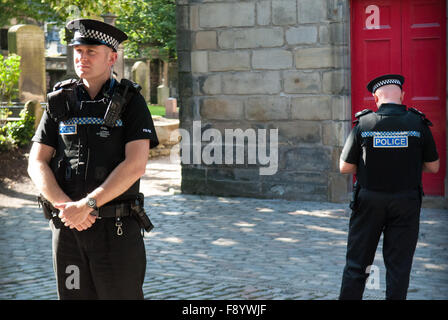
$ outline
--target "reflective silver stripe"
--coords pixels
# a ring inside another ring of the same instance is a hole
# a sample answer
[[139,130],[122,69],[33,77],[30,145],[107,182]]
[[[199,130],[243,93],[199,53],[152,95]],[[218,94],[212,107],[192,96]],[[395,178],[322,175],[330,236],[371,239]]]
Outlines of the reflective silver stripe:
[[420,137],[420,132],[418,131],[364,131],[366,132],[361,132],[361,137],[365,138],[366,137],[382,137],[399,136],[418,137]]
[[[88,124],[100,125],[104,124],[104,119],[102,118],[88,117],[76,117],[60,122],[64,125],[71,125],[75,124],[82,125],[90,125]],[[123,126],[123,123],[121,119],[117,119],[119,120],[116,120],[115,125],[117,127]]]

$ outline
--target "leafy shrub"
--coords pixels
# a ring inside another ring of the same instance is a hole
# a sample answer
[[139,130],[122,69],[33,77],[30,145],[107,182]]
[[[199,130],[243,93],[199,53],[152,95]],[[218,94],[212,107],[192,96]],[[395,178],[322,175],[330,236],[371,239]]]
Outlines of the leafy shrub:
[[21,57],[15,54],[12,54],[7,57],[3,57],[0,53],[0,95],[1,101],[7,102],[9,104],[11,103],[11,99],[17,94],[17,88],[16,86],[19,80],[21,70],[20,69],[20,61]]
[[7,134],[6,126],[2,126],[4,127],[0,127],[0,152],[9,151],[15,148],[14,142],[12,138]]
[[24,109],[20,114],[20,120],[8,123],[0,129],[0,151],[6,151],[10,150],[16,146],[23,147],[29,144],[34,133],[34,125],[35,117],[31,115],[28,111]]
[[14,142],[12,138],[10,136],[6,135],[0,134],[0,152],[9,151],[15,148]]

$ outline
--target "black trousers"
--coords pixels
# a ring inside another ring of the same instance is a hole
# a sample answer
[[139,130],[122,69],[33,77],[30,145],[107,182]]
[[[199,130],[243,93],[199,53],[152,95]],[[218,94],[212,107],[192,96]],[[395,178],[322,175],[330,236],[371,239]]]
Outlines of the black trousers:
[[97,219],[91,228],[80,232],[61,225],[59,218],[49,221],[52,232],[53,250],[53,264],[57,282],[58,293],[59,299],[143,299],[142,287],[146,268],[146,253],[140,227],[135,219],[131,217],[124,217],[122,226],[123,234],[118,236],[114,218]]
[[339,299],[361,299],[365,288],[366,281],[369,275],[366,271],[367,267],[372,265],[379,240],[383,232],[383,256],[386,269],[386,299],[406,299],[412,262],[418,238],[421,203],[419,191],[411,191],[399,193],[390,193],[378,192],[361,189],[358,196],[356,209],[351,213],[347,247],[346,263],[343,273],[340,295]]

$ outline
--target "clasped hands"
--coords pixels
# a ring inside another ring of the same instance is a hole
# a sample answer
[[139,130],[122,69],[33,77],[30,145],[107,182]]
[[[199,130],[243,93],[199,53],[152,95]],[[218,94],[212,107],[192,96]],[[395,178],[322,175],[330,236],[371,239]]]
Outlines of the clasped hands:
[[69,202],[53,204],[55,208],[59,209],[59,213],[58,216],[65,225],[71,229],[75,228],[78,231],[82,231],[87,229],[91,227],[97,218],[89,213],[93,211],[93,209],[87,206],[87,201],[85,198],[75,202]]

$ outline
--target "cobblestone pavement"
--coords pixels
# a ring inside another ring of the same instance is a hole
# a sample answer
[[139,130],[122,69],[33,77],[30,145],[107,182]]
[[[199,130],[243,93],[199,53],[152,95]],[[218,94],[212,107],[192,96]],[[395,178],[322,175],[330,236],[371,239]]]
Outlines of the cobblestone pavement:
[[[349,213],[346,204],[342,204],[185,195],[179,193],[180,167],[163,160],[150,161],[146,175],[142,180],[142,188],[146,195],[146,207],[156,228],[144,236],[148,261],[144,289],[146,299],[316,299],[337,299],[345,258]],[[47,223],[33,200],[32,187],[28,193],[9,192],[0,196],[0,299],[57,299],[51,256],[51,234]],[[422,209],[420,235],[414,259],[408,299],[448,299],[448,210]],[[365,299],[383,299],[385,291],[385,272],[380,243],[374,263],[381,284],[365,290]]]

